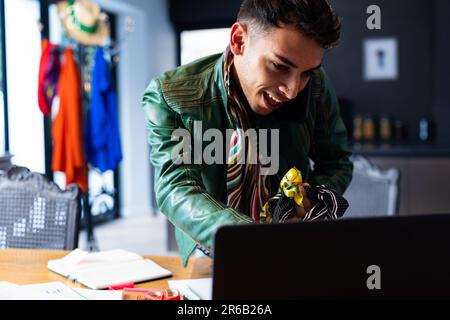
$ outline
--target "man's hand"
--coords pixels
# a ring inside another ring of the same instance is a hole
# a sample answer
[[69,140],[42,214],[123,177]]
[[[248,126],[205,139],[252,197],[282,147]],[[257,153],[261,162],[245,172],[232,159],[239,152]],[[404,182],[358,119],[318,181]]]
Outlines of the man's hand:
[[295,203],[294,206],[295,206],[295,210],[293,214],[285,221],[290,222],[298,222],[302,221],[307,212],[312,208],[312,204],[309,198],[308,197],[304,187],[309,186],[307,187],[311,186],[307,183],[303,183],[301,189],[301,191],[303,195],[303,207],[301,207]]

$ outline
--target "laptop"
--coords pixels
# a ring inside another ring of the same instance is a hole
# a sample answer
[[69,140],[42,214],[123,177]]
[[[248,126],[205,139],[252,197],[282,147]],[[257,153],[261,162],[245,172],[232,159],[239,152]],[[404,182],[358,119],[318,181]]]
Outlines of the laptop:
[[213,283],[213,299],[229,300],[252,299],[264,300],[269,299],[409,299],[450,298],[450,215],[435,215],[405,216],[313,222],[293,224],[249,225],[224,226],[217,231],[215,238]]

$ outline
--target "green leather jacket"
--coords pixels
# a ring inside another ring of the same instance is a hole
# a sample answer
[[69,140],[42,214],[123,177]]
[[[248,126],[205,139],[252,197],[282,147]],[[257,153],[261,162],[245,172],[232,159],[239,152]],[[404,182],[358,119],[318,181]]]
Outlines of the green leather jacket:
[[[202,133],[211,128],[219,129],[225,134],[225,129],[232,129],[236,127],[227,105],[227,96],[223,79],[223,53],[201,59],[168,72],[152,80],[143,97],[143,108],[147,123],[151,162],[155,169],[155,190],[157,203],[160,210],[176,226],[176,238],[184,266],[197,245],[209,250],[213,248],[214,235],[218,227],[227,224],[253,223],[249,216],[226,206],[226,174],[227,168],[225,164],[174,164],[171,158],[172,151],[180,142],[171,140],[173,131],[178,128],[186,128],[194,135],[193,139],[202,140],[195,127],[202,120]],[[347,146],[347,133],[339,113],[339,108],[335,94],[324,70],[321,69],[315,72],[305,90],[293,101],[267,116],[256,116],[256,122],[260,128],[279,129],[280,137],[279,170],[272,180],[275,188],[287,171],[294,166],[301,170],[304,180],[312,185],[323,184],[343,194],[351,180],[353,166],[349,159],[350,152]],[[310,166],[310,158],[314,164],[314,171]],[[203,147],[209,144],[203,141]]]

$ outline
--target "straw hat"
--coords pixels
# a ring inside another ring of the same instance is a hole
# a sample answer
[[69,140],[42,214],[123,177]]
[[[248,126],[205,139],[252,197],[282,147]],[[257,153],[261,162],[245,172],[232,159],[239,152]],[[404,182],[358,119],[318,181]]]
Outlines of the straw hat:
[[88,0],[66,0],[57,2],[58,14],[65,30],[68,35],[83,45],[93,45],[103,46],[110,33],[108,22],[108,18],[106,14],[101,12],[100,6]]

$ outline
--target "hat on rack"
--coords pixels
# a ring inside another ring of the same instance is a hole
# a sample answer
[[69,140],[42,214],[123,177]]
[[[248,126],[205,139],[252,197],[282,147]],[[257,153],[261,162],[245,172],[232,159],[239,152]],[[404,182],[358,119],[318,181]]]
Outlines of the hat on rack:
[[108,16],[104,13],[102,13],[100,7],[96,4],[87,0],[69,0],[65,1],[60,1],[57,3],[58,15],[67,34],[72,38],[81,44],[86,45],[93,45],[103,46],[110,33],[108,21]]

